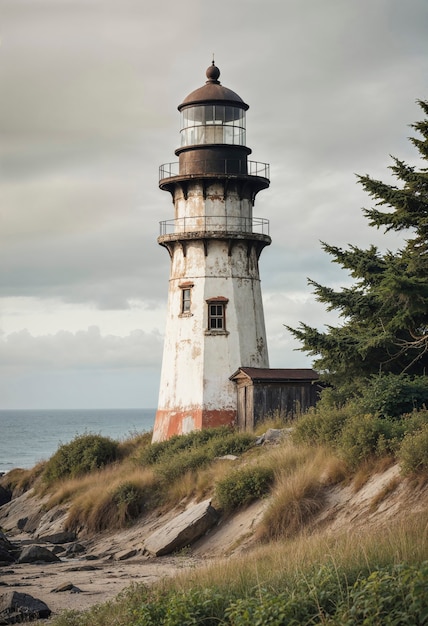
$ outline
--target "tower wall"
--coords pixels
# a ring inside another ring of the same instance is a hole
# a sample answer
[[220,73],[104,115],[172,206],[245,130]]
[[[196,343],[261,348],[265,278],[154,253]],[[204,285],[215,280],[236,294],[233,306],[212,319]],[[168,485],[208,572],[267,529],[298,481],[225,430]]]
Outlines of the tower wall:
[[196,429],[236,423],[237,401],[236,387],[229,377],[240,367],[269,368],[258,262],[261,250],[272,241],[265,232],[254,232],[255,225],[267,225],[267,220],[254,220],[253,206],[256,193],[269,186],[268,166],[246,160],[251,151],[245,144],[245,111],[249,108],[237,94],[221,85],[218,79],[220,72],[213,64],[206,73],[208,79],[205,86],[192,92],[178,107],[182,115],[181,146],[175,152],[179,158],[178,171],[175,175],[175,163],[161,166],[160,188],[171,193],[174,206],[174,218],[161,223],[161,235],[157,241],[168,250],[171,259],[168,298],[168,308],[158,407],[152,441],[162,441],[176,434],[184,434]]
[[[205,427],[234,423],[236,419],[236,386],[228,377],[243,364],[249,367],[269,367],[257,256],[254,249],[248,254],[246,242],[236,242],[230,254],[228,241],[209,240],[206,253],[203,241],[194,241],[188,246],[185,257],[180,245],[176,244],[172,255],[169,287],[168,310],[158,407],[153,441],[160,441],[174,434],[181,434]],[[226,301],[225,312],[226,323],[224,331],[208,330],[208,301],[219,297]],[[181,313],[182,285],[191,284],[192,300],[190,313]]]

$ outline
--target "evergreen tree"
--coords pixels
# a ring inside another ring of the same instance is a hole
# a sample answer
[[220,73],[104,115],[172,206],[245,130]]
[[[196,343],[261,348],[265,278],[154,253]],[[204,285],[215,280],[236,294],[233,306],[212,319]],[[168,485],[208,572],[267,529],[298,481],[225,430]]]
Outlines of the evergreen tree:
[[[405,231],[404,246],[395,253],[389,251],[382,253],[374,245],[365,250],[352,245],[346,250],[322,242],[323,249],[332,256],[332,260],[347,270],[355,281],[353,286],[337,291],[310,280],[318,301],[326,304],[328,310],[337,310],[344,321],[339,327],[328,326],[324,333],[301,322],[297,329],[287,327],[302,344],[302,350],[316,357],[314,367],[324,373],[327,380],[338,386],[366,379],[380,372],[415,375],[424,374],[428,361],[428,168],[417,169],[393,157],[391,169],[395,178],[401,181],[400,186],[388,185],[367,175],[358,177],[358,181],[375,201],[375,208],[363,210],[370,225],[388,231]],[[424,161],[428,161],[428,119],[411,125],[423,137],[410,139]],[[428,118],[428,101],[417,102]]]

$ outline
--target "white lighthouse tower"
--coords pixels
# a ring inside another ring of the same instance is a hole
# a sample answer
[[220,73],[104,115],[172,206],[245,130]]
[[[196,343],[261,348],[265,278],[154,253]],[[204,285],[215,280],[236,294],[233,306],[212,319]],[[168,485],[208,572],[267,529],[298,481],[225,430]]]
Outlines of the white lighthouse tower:
[[189,94],[178,108],[181,114],[181,145],[174,153],[180,158],[178,163],[163,164],[160,168],[160,188],[171,193],[175,218],[161,222],[158,243],[167,249],[171,258],[167,318],[158,407],[154,426],[153,441],[162,441],[176,434],[184,434],[193,430],[235,423],[237,412],[237,393],[235,384],[228,378],[240,367],[269,368],[268,356],[258,262],[261,250],[271,243],[268,220],[252,216],[256,194],[269,186],[269,165],[247,160],[252,151],[246,145],[246,112],[249,106],[234,92],[219,83],[220,70],[213,63],[206,71],[206,84]]

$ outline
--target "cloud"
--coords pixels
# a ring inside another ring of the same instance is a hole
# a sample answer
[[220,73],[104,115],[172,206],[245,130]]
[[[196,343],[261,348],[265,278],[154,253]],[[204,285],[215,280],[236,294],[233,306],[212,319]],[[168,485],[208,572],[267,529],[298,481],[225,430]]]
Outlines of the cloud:
[[[360,210],[373,204],[356,183],[355,172],[389,181],[390,153],[412,164],[419,158],[407,137],[413,133],[407,126],[421,116],[415,100],[426,95],[428,3],[424,0],[361,0],[352,3],[341,0],[245,0],[209,2],[190,0],[149,3],[131,0],[4,0],[1,9],[0,81],[2,85],[0,109],[0,298],[15,308],[3,307],[2,327],[14,330],[0,341],[1,359],[32,372],[33,402],[42,405],[43,392],[36,392],[36,377],[52,407],[53,398],[47,371],[55,362],[62,373],[93,367],[111,373],[116,361],[121,368],[145,368],[160,368],[161,342],[154,329],[165,320],[170,257],[156,242],[159,221],[174,218],[171,197],[158,189],[158,165],[176,159],[180,121],[176,106],[194,89],[202,85],[214,51],[223,84],[235,91],[251,106],[247,115],[247,141],[253,152],[250,158],[271,163],[271,187],[257,196],[253,214],[270,220],[272,243],[261,255],[260,265],[272,364],[296,367],[306,356],[296,352],[283,324],[295,325],[301,320],[321,328],[327,319],[320,304],[314,302],[306,277],[333,287],[348,284],[349,278],[321,249],[320,240],[339,246],[375,244],[396,249],[401,238],[369,228]],[[81,379],[78,385],[89,402],[91,384]],[[102,393],[102,374],[98,383],[91,377],[96,394]],[[20,393],[7,378],[18,405]],[[63,396],[71,402],[64,377]],[[95,324],[101,331],[79,330]],[[44,373],[43,380],[35,375],[39,366]],[[139,375],[132,379],[139,393]],[[21,385],[29,389],[29,377]]]
[[0,367],[7,368],[24,368],[81,370],[92,369],[152,368],[158,366],[162,350],[162,336],[156,332],[147,333],[141,330],[135,330],[125,337],[112,335],[102,336],[98,327],[94,326],[84,330],[73,333],[65,330],[52,334],[40,336],[33,336],[28,330],[24,330],[0,337]]

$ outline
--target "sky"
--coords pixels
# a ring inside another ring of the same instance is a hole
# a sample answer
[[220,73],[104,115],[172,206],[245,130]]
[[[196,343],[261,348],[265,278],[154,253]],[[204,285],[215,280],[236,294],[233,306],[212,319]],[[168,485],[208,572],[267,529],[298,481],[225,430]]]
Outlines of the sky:
[[170,195],[158,189],[159,164],[177,160],[173,152],[180,144],[178,106],[191,91],[205,84],[205,72],[213,57],[221,72],[220,81],[247,102],[247,144],[252,150],[251,160],[271,163],[271,186],[257,195],[253,215],[269,219],[272,244],[261,254],[260,267],[270,367],[311,367],[312,362],[285,328],[304,322],[321,329],[341,321],[314,298],[307,278],[337,288],[350,284],[349,276],[322,250],[320,241],[344,247],[351,245],[398,249],[404,235],[387,235],[370,227],[361,210],[374,205],[357,183],[356,174],[367,174],[390,183],[391,154],[417,166],[418,154],[407,138],[415,134],[409,125],[423,117],[416,99],[428,99],[428,1],[422,0],[189,0],[1,0],[0,15],[0,409],[156,407],[159,384],[168,290],[169,256],[157,243],[160,221],[174,217]]

